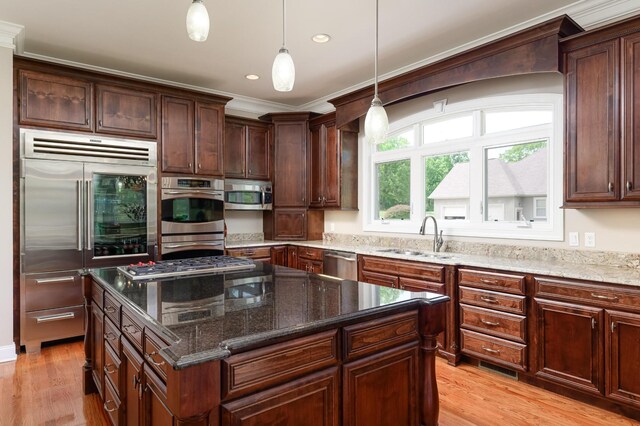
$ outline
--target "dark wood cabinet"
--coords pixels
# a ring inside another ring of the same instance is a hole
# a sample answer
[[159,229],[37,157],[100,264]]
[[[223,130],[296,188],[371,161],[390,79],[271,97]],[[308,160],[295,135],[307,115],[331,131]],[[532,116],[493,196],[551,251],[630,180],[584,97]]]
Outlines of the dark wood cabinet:
[[96,84],[96,109],[97,119],[96,132],[109,134],[156,139],[158,134],[158,93],[137,89],[105,84]]
[[168,96],[162,96],[162,154],[161,169],[163,173],[194,174],[212,176],[221,176],[223,172],[223,160],[222,135],[224,115],[224,107],[219,104],[201,102],[193,99]]
[[225,123],[224,157],[225,161],[225,177],[242,179],[267,180],[271,179],[271,154],[271,131],[269,125],[260,121],[244,119],[233,117],[227,117]]
[[104,335],[104,316],[102,311],[93,303],[91,311],[91,328],[92,332],[91,336],[92,364],[92,374],[95,385],[101,397],[104,395],[104,348],[105,344]]
[[418,424],[417,397],[419,393],[418,372],[419,353],[417,344],[411,344],[383,352],[348,363],[343,366],[343,426],[365,425],[369,426],[404,425],[413,425]]
[[19,124],[26,125],[48,127],[73,130],[93,131],[93,85],[89,80],[28,70],[19,70],[20,97],[19,104]]
[[311,426],[324,426],[339,425],[339,377],[338,368],[334,367],[290,382],[285,385],[279,386],[226,403],[222,404],[222,426],[238,426],[284,424],[294,425],[303,424]]
[[640,35],[637,19],[627,21],[618,27],[607,27],[583,35],[570,37],[562,43],[565,79],[565,206],[579,208],[640,206],[640,152],[637,134],[640,130],[639,79]]
[[537,356],[537,376],[553,381],[579,388],[584,391],[600,394],[603,390],[603,341],[602,337],[604,316],[603,309],[592,307],[535,298],[535,302],[537,313],[537,337],[538,341]]
[[317,211],[309,210],[302,208],[275,208],[271,211],[265,211],[263,217],[263,223],[264,235],[266,239],[283,240],[318,240],[322,239],[322,233],[324,229],[324,215],[322,210]]
[[143,390],[143,383],[142,385],[143,375],[142,371],[143,365],[143,359],[131,345],[123,338],[122,347],[122,372],[123,378],[122,399],[124,403],[124,418],[126,419],[125,424],[130,425],[136,425],[141,423],[141,410]]
[[358,201],[357,192],[358,178],[358,154],[357,141],[358,129],[357,122],[351,123],[340,129],[336,129],[335,112],[313,119],[310,123],[310,136],[309,187],[309,207],[314,208],[327,208],[347,210],[356,210]]
[[297,249],[297,254],[298,258],[297,265],[295,265],[296,268],[307,272],[319,274],[323,273],[323,263],[324,249],[316,248],[299,246]]
[[287,246],[273,246],[270,253],[271,257],[271,264],[275,265],[284,266],[288,266]]
[[143,414],[143,419],[142,424],[148,426],[174,426],[174,417],[166,404],[167,399],[166,390],[166,386],[160,378],[147,368],[143,369],[144,383],[144,390],[142,398]]
[[607,386],[606,393],[608,397],[618,401],[640,407],[640,315],[616,311],[605,311],[606,323],[605,334],[606,382]]

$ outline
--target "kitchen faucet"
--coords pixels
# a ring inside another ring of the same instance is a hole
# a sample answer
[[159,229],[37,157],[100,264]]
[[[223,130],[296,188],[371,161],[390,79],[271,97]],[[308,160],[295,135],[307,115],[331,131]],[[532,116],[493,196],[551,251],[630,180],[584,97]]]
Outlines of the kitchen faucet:
[[433,251],[438,253],[443,244],[442,229],[438,235],[438,228],[437,221],[435,217],[431,215],[426,215],[423,220],[419,232],[420,235],[425,235],[425,227],[426,223],[429,218],[433,219],[434,225],[434,232]]

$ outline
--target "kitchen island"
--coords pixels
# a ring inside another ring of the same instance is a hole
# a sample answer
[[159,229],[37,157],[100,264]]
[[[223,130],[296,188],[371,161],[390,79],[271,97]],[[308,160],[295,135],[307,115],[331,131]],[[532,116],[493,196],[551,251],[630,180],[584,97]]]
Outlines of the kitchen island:
[[113,424],[248,425],[286,424],[325,425],[437,425],[438,397],[435,376],[436,337],[443,329],[448,297],[430,293],[416,293],[313,274],[257,262],[254,268],[241,271],[134,281],[115,268],[95,269],[86,277],[84,284],[88,323],[85,339],[86,364],[84,368],[85,393],[100,392],[104,408]]

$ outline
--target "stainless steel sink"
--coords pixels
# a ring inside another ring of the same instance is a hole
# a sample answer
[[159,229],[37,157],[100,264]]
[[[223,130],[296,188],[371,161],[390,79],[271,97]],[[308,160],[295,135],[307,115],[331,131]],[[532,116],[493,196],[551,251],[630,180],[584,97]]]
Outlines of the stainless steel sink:
[[381,252],[400,254],[405,255],[420,256],[424,255],[424,253],[420,251],[404,249],[394,248],[391,248],[387,249],[381,249],[376,251]]
[[449,259],[453,257],[449,255],[433,254],[422,254],[422,258],[423,257],[430,259],[440,260]]

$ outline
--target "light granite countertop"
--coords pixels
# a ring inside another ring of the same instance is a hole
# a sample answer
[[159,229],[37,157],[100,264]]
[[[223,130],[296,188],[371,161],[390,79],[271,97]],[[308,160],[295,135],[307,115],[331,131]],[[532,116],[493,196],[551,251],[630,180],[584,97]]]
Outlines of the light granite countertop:
[[640,269],[633,268],[608,266],[548,260],[528,260],[494,256],[463,254],[448,252],[433,253],[433,252],[415,249],[423,255],[394,253],[386,251],[391,247],[361,246],[353,246],[315,241],[266,241],[250,241],[228,242],[226,248],[256,247],[260,246],[291,245],[353,252],[359,254],[439,264],[498,269],[508,271],[565,278],[577,279],[632,286],[640,288]]

